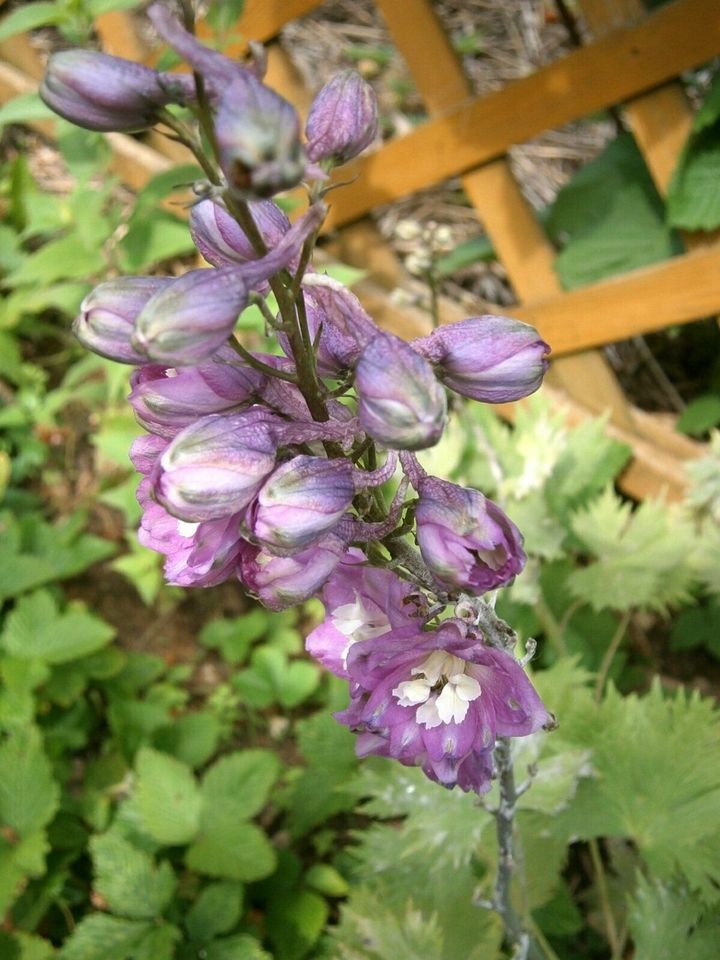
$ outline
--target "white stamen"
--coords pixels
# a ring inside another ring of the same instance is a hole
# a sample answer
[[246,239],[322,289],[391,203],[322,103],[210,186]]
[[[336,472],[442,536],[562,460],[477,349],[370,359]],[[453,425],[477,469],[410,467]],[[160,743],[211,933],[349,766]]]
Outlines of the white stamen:
[[[470,703],[481,696],[482,690],[478,680],[466,673],[467,661],[439,649],[431,653],[424,662],[411,669],[411,680],[402,681],[392,692],[401,707],[417,707],[415,719],[429,730],[442,724],[462,723],[467,715]],[[439,696],[436,691],[439,685],[440,689]]]
[[333,626],[349,640],[341,653],[343,665],[347,667],[347,659],[349,651],[353,644],[361,640],[370,639],[383,635],[391,630],[391,624],[382,611],[373,616],[363,604],[359,595],[355,590],[355,602],[342,605],[334,610],[331,619]]

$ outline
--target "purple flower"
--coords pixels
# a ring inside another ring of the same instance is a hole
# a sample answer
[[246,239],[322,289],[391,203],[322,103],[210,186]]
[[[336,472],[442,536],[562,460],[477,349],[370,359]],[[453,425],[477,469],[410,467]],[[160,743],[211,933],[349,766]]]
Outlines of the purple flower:
[[184,102],[192,96],[192,78],[179,75],[160,74],[144,65],[91,50],[74,49],[55,53],[50,58],[39,91],[42,99],[55,113],[83,128],[100,131],[138,131],[153,125],[157,120],[158,108],[172,102]]
[[347,677],[347,656],[354,643],[393,632],[393,636],[416,635],[422,623],[423,601],[408,583],[389,570],[368,566],[364,554],[356,548],[351,548],[324,587],[321,595],[326,613],[324,621],[308,634],[306,649],[329,670],[338,676]]
[[252,513],[251,524],[254,536],[273,553],[282,555],[293,554],[311,545],[335,528],[351,504],[354,495],[353,470],[349,460],[300,455],[293,458],[276,469],[259,492]]
[[346,541],[331,532],[312,545],[291,556],[276,556],[262,548],[252,547],[243,554],[240,570],[240,579],[251,594],[255,596],[270,610],[281,610],[301,603],[316,594],[339,563],[347,547]]
[[510,655],[485,645],[477,632],[461,620],[446,620],[435,630],[399,640],[392,632],[353,644],[348,656],[348,672],[351,683],[351,704],[347,710],[336,715],[338,720],[360,734],[357,752],[393,757],[406,765],[420,765],[427,776],[443,785],[481,793],[489,790],[492,767],[491,752],[497,736],[526,736],[542,728],[551,718],[519,664]]
[[170,438],[174,437],[178,432],[206,415],[236,410],[260,392],[265,380],[263,374],[248,367],[222,362],[223,358],[238,357],[229,348],[223,347],[212,361],[195,367],[170,368],[154,364],[146,364],[134,372],[131,378],[132,391],[128,397],[139,421],[148,431]]
[[173,516],[192,523],[225,518],[244,509],[256,494],[275,465],[276,446],[271,425],[272,415],[261,408],[254,408],[244,413],[231,415],[211,415],[204,417],[182,430],[162,453],[152,475],[156,498]]
[[[219,200],[203,200],[192,207],[189,223],[193,241],[206,261],[216,267],[223,267],[258,259],[258,255],[245,233]],[[270,200],[249,201],[248,206],[255,223],[268,249],[274,249],[290,228],[290,222],[281,209]],[[298,254],[288,263],[291,270],[295,269],[298,259]],[[257,289],[263,293],[268,287],[264,282]]]
[[373,142],[377,133],[377,104],[374,92],[356,70],[348,69],[333,76],[319,91],[312,103],[306,125],[307,153],[310,160],[314,162],[329,160],[341,164],[353,158]]
[[463,395],[479,401],[494,403],[510,402],[529,395],[539,388],[548,365],[546,357],[550,349],[533,327],[511,318],[487,315],[468,319],[439,327],[428,336],[412,342],[412,346],[435,365],[437,374],[449,388]]
[[378,333],[363,350],[355,370],[355,385],[358,396],[358,413],[360,424],[369,435],[385,446],[396,449],[417,450],[433,446],[441,437],[446,421],[446,400],[444,390],[437,380],[430,365],[405,342],[388,333]]
[[505,584],[521,571],[526,559],[519,530],[497,505],[477,491],[425,475],[417,484],[419,500],[416,510],[417,539],[424,561],[438,582],[452,590],[466,590],[476,595]]
[[133,364],[146,363],[146,357],[134,349],[132,342],[135,320],[149,300],[173,282],[173,278],[129,276],[101,283],[84,298],[80,306],[80,313],[73,323],[73,333],[83,346],[99,355],[118,362]]

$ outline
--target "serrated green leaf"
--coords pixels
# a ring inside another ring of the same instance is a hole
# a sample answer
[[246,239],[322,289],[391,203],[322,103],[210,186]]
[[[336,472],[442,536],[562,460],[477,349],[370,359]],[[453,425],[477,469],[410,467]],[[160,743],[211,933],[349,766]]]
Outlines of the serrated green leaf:
[[720,126],[716,126],[694,136],[684,150],[668,189],[667,206],[669,224],[680,228],[691,230],[711,230],[720,225],[720,203],[716,186],[720,171]]
[[59,955],[60,960],[129,960],[137,956],[137,951],[144,938],[152,929],[152,924],[147,921],[130,920],[97,913],[85,916],[73,930],[61,949]]
[[40,0],[40,1],[17,8],[4,18],[0,24],[0,42],[18,34],[43,26],[56,24],[62,20],[65,15],[63,9],[53,2]]
[[[340,923],[330,931],[338,960],[385,960],[390,957],[399,960],[444,960],[442,932],[436,915],[425,916],[409,900],[404,910],[395,912],[389,910],[381,895],[375,894],[366,889],[358,888],[342,908]],[[486,960],[492,960],[494,953],[486,953]]]
[[222,730],[220,723],[216,716],[208,711],[197,711],[185,715],[174,721],[172,725],[159,731],[155,739],[155,744],[159,749],[171,754],[183,762],[194,768],[205,765],[216,752]]
[[279,763],[277,757],[268,751],[258,749],[233,753],[217,761],[207,772],[203,778],[201,789],[203,804],[203,817],[227,817],[235,819],[249,819],[259,812],[267,802],[270,791],[279,774]]
[[217,937],[230,932],[239,921],[242,909],[244,889],[241,883],[230,881],[222,881],[208,884],[200,893],[193,903],[185,918],[185,925],[192,941],[205,944]]
[[236,675],[233,682],[236,688],[250,705],[262,709],[277,701],[288,709],[297,706],[313,694],[319,685],[320,675],[318,667],[308,662],[299,660],[290,661],[282,650],[275,646],[264,646],[254,651],[249,668]]
[[114,914],[136,920],[153,919],[162,915],[172,899],[176,884],[174,872],[166,860],[157,867],[148,854],[138,849],[118,835],[109,833],[91,838],[90,847],[95,873],[95,889],[107,902],[110,909]]
[[223,818],[214,818],[204,810],[197,838],[187,850],[185,861],[189,868],[211,877],[232,879],[248,883],[262,879],[272,873],[276,864],[276,853],[263,831],[253,824]]
[[138,752],[136,764],[137,780],[136,797],[143,828],[154,840],[163,845],[173,845],[187,843],[196,835],[199,826],[201,801],[200,792],[189,767],[169,756],[149,748],[143,748]]
[[703,904],[677,883],[667,884],[640,876],[635,893],[630,904],[629,917],[629,927],[635,946],[634,959],[640,960],[716,960],[720,938],[720,917],[715,913],[705,916]]
[[28,727],[10,733],[0,747],[0,821],[22,837],[32,834],[46,826],[58,809],[59,789],[53,778],[50,765],[44,753],[40,734],[36,728]]
[[277,960],[299,960],[304,957],[321,935],[328,916],[328,906],[325,899],[312,891],[304,890],[281,891],[272,898],[267,911],[268,923],[268,932]]
[[586,601],[596,610],[607,608],[622,610],[634,608],[649,608],[661,611],[672,605],[689,598],[694,575],[689,559],[695,546],[696,534],[691,523],[676,506],[646,499],[635,511],[609,488],[585,509],[574,514],[570,522],[574,533],[597,560],[569,575],[568,586],[575,596]]
[[259,942],[253,937],[247,934],[240,934],[214,941],[205,948],[205,960],[272,960],[271,955],[263,950]]
[[99,618],[87,612],[73,610],[60,614],[51,594],[43,589],[19,599],[14,609],[7,618],[0,640],[2,647],[10,654],[21,659],[38,659],[48,664],[59,664],[83,657],[100,649],[108,644],[115,635],[115,630]]
[[181,937],[181,932],[178,927],[168,923],[164,923],[160,926],[156,926],[145,934],[132,956],[132,960],[173,960],[176,954],[175,948]]

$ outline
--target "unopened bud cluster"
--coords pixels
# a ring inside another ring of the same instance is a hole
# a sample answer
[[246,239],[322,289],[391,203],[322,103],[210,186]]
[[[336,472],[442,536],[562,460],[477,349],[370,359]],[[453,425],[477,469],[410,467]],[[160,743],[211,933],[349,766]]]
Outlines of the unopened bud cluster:
[[[489,787],[495,737],[527,735],[545,724],[549,716],[512,653],[490,645],[467,611],[469,601],[510,582],[525,564],[521,534],[500,507],[477,492],[425,474],[412,453],[438,444],[447,422],[447,391],[485,402],[514,401],[538,389],[546,368],[548,347],[531,327],[506,317],[477,317],[444,327],[410,344],[379,329],[354,295],[338,282],[311,269],[309,256],[326,210],[322,200],[327,171],[355,156],[376,138],[376,106],[371,90],[353,70],[342,73],[322,89],[312,105],[302,142],[299,120],[292,106],[261,82],[260,58],[245,66],[201,45],[164,6],[154,4],[148,12],[157,30],[204,81],[197,88],[187,74],[166,75],[103,54],[74,51],[51,58],[41,95],[57,112],[78,124],[98,130],[135,130],[159,121],[168,103],[184,104],[199,121],[211,122],[215,151],[203,164],[212,171],[213,189],[191,209],[190,229],[197,248],[211,266],[174,277],[123,277],[102,283],[84,300],[74,329],[81,342],[96,353],[134,366],[130,401],[145,432],[132,446],[131,458],[140,475],[141,543],[165,555],[167,580],[180,586],[209,586],[234,578],[270,609],[279,610],[320,595],[326,607],[326,619],[308,636],[308,650],[330,670],[349,681],[350,707],[337,718],[358,733],[358,752],[385,755],[419,766],[438,783],[481,792]],[[233,338],[237,318],[248,303],[260,301],[273,288],[278,314],[263,308],[281,353],[251,353]],[[270,197],[302,180],[308,184],[309,208],[292,224]],[[401,482],[389,507],[380,489],[398,470]]]

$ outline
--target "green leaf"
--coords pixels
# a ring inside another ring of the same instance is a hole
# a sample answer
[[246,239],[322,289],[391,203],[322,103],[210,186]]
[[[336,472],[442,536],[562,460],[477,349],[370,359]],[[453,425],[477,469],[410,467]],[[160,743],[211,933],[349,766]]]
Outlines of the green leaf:
[[312,891],[304,890],[282,891],[272,898],[267,911],[268,925],[268,934],[273,946],[277,960],[300,960],[318,940],[328,918],[328,906],[325,899]]
[[137,956],[137,951],[144,938],[152,929],[152,924],[147,921],[128,920],[103,914],[95,913],[84,917],[74,929],[64,944],[59,954],[59,960],[130,960]]
[[631,135],[623,134],[608,145],[600,155],[580,169],[559,193],[547,217],[547,228],[554,241],[566,244],[556,260],[555,268],[565,289],[592,283],[600,279],[665,259],[680,250],[664,221],[664,208],[643,159]]
[[40,734],[35,727],[27,727],[11,732],[0,746],[0,822],[14,831],[22,838],[35,834],[48,824],[58,809],[59,799],[59,789],[53,778],[50,765],[44,753]]
[[197,834],[200,818],[201,797],[190,768],[171,757],[149,748],[142,748],[138,753],[136,762],[137,782],[137,804],[144,830],[157,842],[164,845],[174,845],[187,843]]
[[155,739],[155,745],[163,751],[171,754],[184,763],[194,768],[202,766],[216,753],[221,732],[221,725],[216,716],[208,711],[197,711],[185,715],[174,721],[172,725],[159,731]]
[[0,306],[0,325],[7,328],[15,327],[24,316],[38,314],[50,308],[56,309],[68,316],[74,316],[78,311],[80,303],[90,288],[88,284],[67,282],[19,289],[13,292],[3,300]]
[[[18,95],[0,106],[0,128],[8,124],[48,119],[55,119],[57,115],[42,101],[36,92]],[[1,34],[4,22],[0,28]]]
[[[164,582],[163,571],[163,556],[140,545],[133,537],[130,541],[130,552],[118,557],[111,565],[112,569],[122,574],[135,587],[146,606],[151,606],[157,598],[162,588]],[[135,480],[131,482],[135,487]]]
[[693,132],[698,133],[715,124],[720,118],[720,73],[716,72],[709,90],[702,105],[698,110],[693,119]]
[[5,282],[12,287],[39,283],[46,284],[61,280],[86,278],[105,271],[106,261],[102,249],[97,246],[91,247],[86,246],[76,233],[69,233],[65,236],[48,242],[26,258],[18,269],[9,275]]
[[323,863],[315,863],[306,872],[303,879],[308,886],[328,897],[344,897],[348,895],[350,888],[345,878],[333,867],[329,864]]
[[[438,915],[425,916],[409,899],[404,910],[395,912],[388,909],[381,894],[374,894],[365,888],[359,888],[342,908],[340,924],[329,929],[338,960],[389,960],[444,960],[443,938]],[[483,960],[493,960],[495,953],[486,953]]]
[[692,650],[704,647],[720,660],[720,605],[714,604],[682,610],[672,624],[670,647],[675,651]]
[[630,504],[623,501],[609,488],[585,509],[574,514],[571,523],[574,533],[598,560],[573,572],[568,579],[568,586],[575,596],[588,602],[596,610],[607,608],[621,610],[648,608],[660,611],[689,598],[694,575],[689,561],[696,541],[696,534],[692,524],[678,507],[647,499],[633,512]]
[[212,619],[203,626],[199,636],[200,642],[206,647],[219,650],[221,655],[226,662],[233,665],[244,662],[253,644],[268,633],[270,622],[270,616],[265,610],[253,609],[242,616],[232,619]]
[[155,211],[151,217],[135,221],[130,227],[120,243],[121,263],[123,270],[136,273],[162,261],[192,253],[195,248],[186,223],[164,211]]
[[702,436],[712,428],[720,424],[720,395],[714,394],[706,394],[690,402],[678,419],[676,426],[679,431],[694,436]]
[[240,919],[242,909],[244,888],[240,883],[229,881],[212,882],[204,888],[193,903],[185,918],[185,924],[191,940],[198,943],[206,944],[218,936],[228,933],[236,926]]
[[206,17],[206,22],[215,33],[223,37],[237,24],[242,15],[246,0],[215,0],[210,3]]
[[92,614],[79,610],[73,610],[60,614],[51,594],[45,590],[40,590],[19,599],[13,611],[8,616],[0,640],[0,644],[10,654],[22,659],[37,658],[48,664],[59,664],[86,656],[106,646],[116,634],[114,628]]
[[231,937],[213,941],[204,951],[204,960],[272,960],[271,955],[262,949],[259,942],[253,937],[247,934],[239,934]]
[[89,13],[95,18],[105,13],[118,10],[127,10],[135,8],[139,5],[139,0],[85,0],[85,4]]
[[277,757],[268,751],[258,749],[236,752],[219,760],[208,770],[203,779],[201,788],[204,814],[212,810],[213,815],[241,819],[249,819],[258,813],[266,804],[272,787],[279,775],[279,763]]
[[288,662],[287,657],[283,651],[274,647],[264,646],[254,651],[249,668],[236,675],[233,681],[236,688],[251,706],[262,709],[277,701],[288,710],[299,705],[314,693],[320,683],[320,673],[316,666],[306,661],[297,660]]
[[50,942],[38,936],[20,931],[17,931],[14,936],[19,946],[19,954],[17,960],[52,960],[56,955],[55,949]]
[[212,877],[232,879],[248,883],[262,879],[272,873],[276,864],[276,853],[263,831],[253,824],[232,820],[225,817],[218,819],[213,816],[213,811],[204,809],[198,837],[187,850],[185,861],[189,868]]
[[17,8],[4,18],[0,24],[0,43],[13,36],[43,26],[56,24],[62,21],[65,15],[63,8],[48,0],[48,2],[35,2]]
[[113,913],[133,919],[154,919],[162,914],[171,901],[175,890],[176,882],[172,867],[165,861],[157,867],[151,857],[116,834],[109,833],[91,838],[90,848],[95,870],[95,889],[107,902],[110,909]]
[[703,904],[677,883],[665,884],[656,880],[646,879],[640,874],[636,891],[630,904],[629,917],[629,929],[635,945],[634,960],[716,960],[720,933],[720,919],[716,913],[703,916]]
[[173,960],[176,955],[175,947],[181,938],[181,932],[177,926],[165,923],[160,926],[156,926],[146,933],[133,955],[131,960]]
[[716,125],[691,138],[684,151],[674,172],[668,190],[667,202],[668,222],[675,227],[690,230],[712,230],[720,224],[720,200],[716,186],[720,172],[720,125]]

